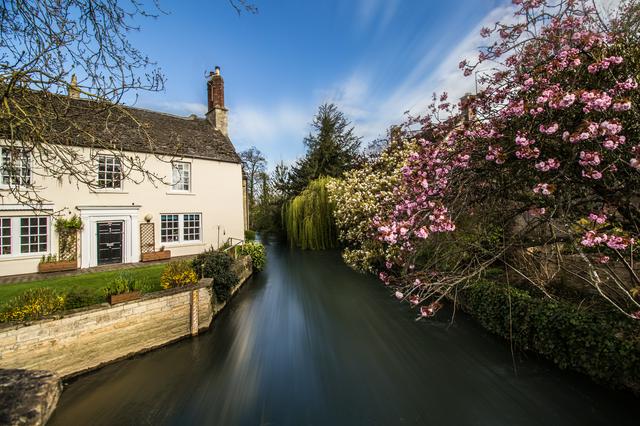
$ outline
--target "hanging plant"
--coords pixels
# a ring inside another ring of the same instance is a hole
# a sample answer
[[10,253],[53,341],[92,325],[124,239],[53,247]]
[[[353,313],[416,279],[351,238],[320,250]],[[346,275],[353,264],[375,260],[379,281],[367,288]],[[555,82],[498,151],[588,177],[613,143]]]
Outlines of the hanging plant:
[[81,218],[74,214],[74,215],[67,219],[62,217],[56,219],[55,226],[55,230],[60,234],[66,231],[78,231],[82,229],[83,225]]

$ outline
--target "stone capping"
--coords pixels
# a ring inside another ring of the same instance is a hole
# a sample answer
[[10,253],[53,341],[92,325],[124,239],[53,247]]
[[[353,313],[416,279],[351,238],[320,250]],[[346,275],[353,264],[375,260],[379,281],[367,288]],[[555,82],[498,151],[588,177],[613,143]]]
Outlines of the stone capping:
[[0,369],[0,424],[7,425],[24,425],[37,426],[46,424],[56,406],[62,390],[62,385],[58,376],[51,372],[40,370],[8,369]]
[[[32,321],[20,322],[0,323],[0,332],[15,330],[25,327],[58,320],[64,318],[71,318],[95,311],[105,310],[114,307],[107,302],[103,303],[60,312],[47,317]],[[184,292],[191,292],[203,288],[212,287],[213,283],[213,278],[201,278],[198,283],[192,286],[177,287],[150,293],[143,294],[141,298],[134,300],[117,304],[117,306],[124,306],[131,304],[138,303],[142,301],[156,299]]]

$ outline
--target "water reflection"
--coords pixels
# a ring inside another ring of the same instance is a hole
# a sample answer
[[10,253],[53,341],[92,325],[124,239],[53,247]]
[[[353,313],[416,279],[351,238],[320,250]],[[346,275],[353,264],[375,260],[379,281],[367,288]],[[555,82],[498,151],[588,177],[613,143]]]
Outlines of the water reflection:
[[51,425],[111,424],[145,424],[296,425],[355,424],[378,425],[413,424],[451,425],[634,424],[630,410],[640,402],[624,394],[606,391],[577,376],[559,371],[546,363],[518,355],[516,376],[508,344],[486,333],[461,314],[452,327],[447,316],[431,322],[414,322],[414,315],[390,297],[373,278],[354,273],[341,263],[338,252],[300,252],[273,243],[268,249],[268,269],[252,278],[215,322],[213,330],[197,338],[112,365],[73,381],[65,390]]

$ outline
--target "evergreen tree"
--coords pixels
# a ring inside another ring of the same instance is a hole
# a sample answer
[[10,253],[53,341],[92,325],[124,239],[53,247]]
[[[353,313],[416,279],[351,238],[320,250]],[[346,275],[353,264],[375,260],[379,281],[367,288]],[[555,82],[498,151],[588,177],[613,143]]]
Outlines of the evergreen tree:
[[303,140],[307,150],[305,157],[301,159],[292,167],[289,177],[289,188],[291,193],[298,194],[313,180],[321,176],[338,177],[358,164],[360,157],[359,150],[361,142],[361,138],[355,135],[354,128],[351,123],[335,104],[324,104],[319,107],[318,111],[313,120],[312,124],[313,132]]

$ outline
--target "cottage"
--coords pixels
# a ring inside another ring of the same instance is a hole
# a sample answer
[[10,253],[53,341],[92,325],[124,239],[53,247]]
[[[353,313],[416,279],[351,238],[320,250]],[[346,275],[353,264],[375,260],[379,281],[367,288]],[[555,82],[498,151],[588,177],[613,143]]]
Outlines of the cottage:
[[[107,132],[113,143],[113,150],[93,146],[89,140],[77,136],[51,142],[73,146],[83,158],[92,160],[96,186],[79,185],[71,179],[55,179],[37,171],[38,166],[25,151],[19,157],[0,138],[1,201],[0,208],[0,276],[36,272],[42,256],[58,255],[60,242],[54,225],[57,217],[80,216],[83,225],[77,239],[77,266],[83,268],[106,264],[139,262],[144,254],[170,250],[172,257],[197,253],[210,246],[218,247],[231,238],[243,239],[246,213],[241,161],[228,136],[227,113],[224,103],[224,83],[218,66],[207,82],[208,111],[206,118],[184,117],[129,107],[123,108],[130,121],[111,118],[107,131],[99,120],[79,114],[77,120],[86,120],[85,127],[96,126],[95,132]],[[36,209],[16,200],[9,188],[16,180],[38,186],[39,193],[45,201]],[[139,160],[158,180],[140,179],[135,170],[125,171],[120,159],[122,152]],[[79,111],[85,100],[70,92]],[[140,135],[141,128],[147,138],[144,143]],[[140,126],[128,126],[132,119]]]

